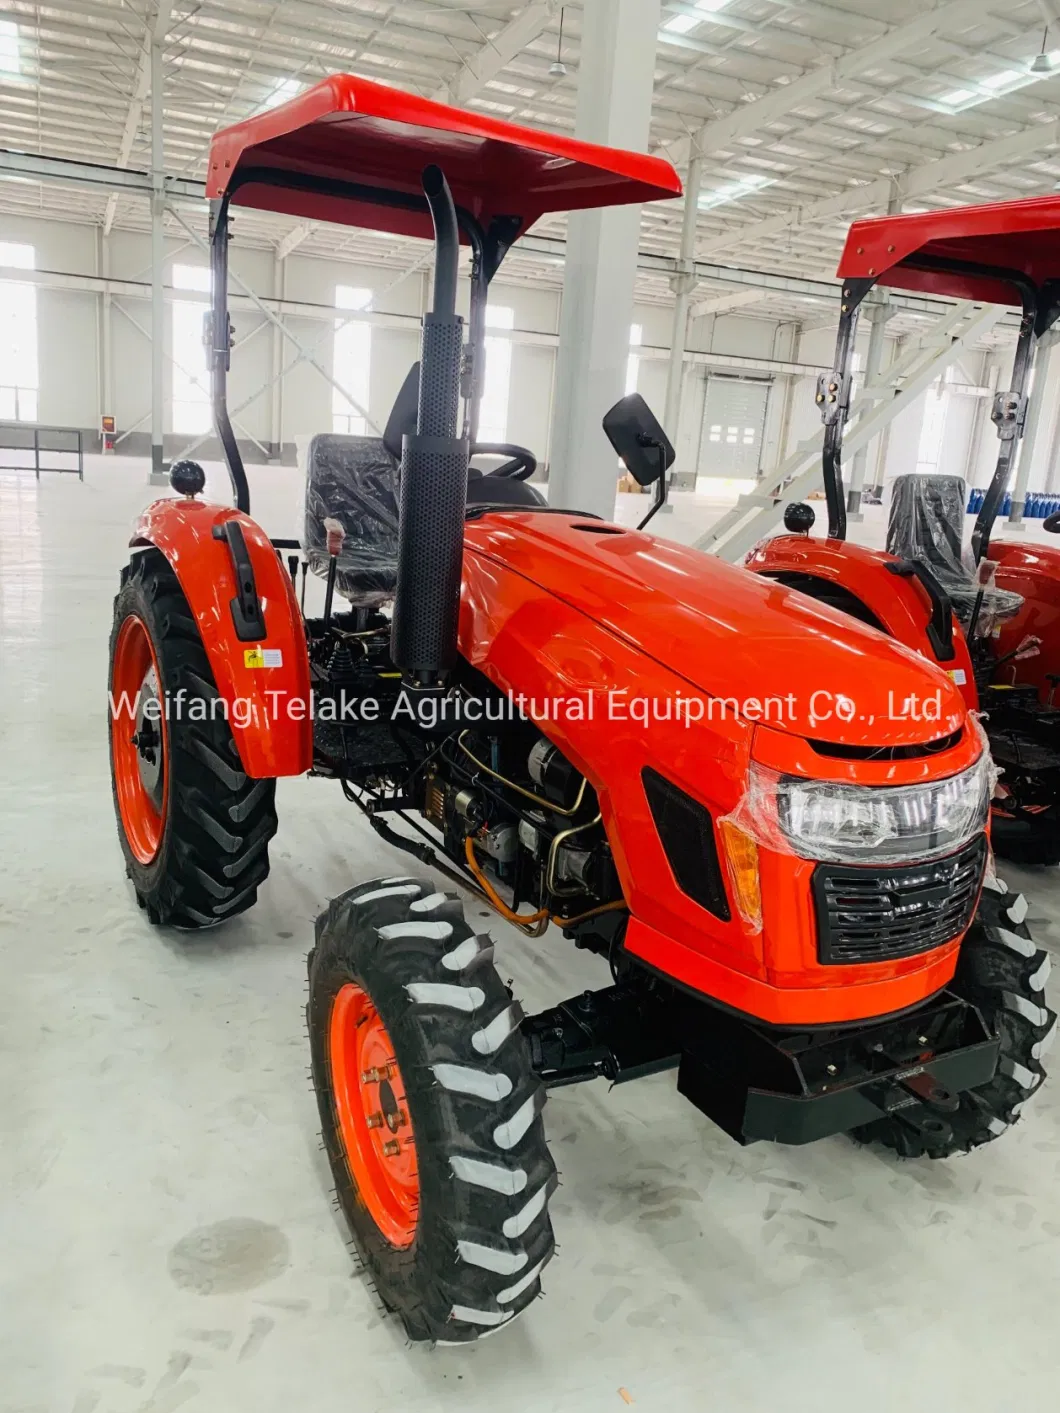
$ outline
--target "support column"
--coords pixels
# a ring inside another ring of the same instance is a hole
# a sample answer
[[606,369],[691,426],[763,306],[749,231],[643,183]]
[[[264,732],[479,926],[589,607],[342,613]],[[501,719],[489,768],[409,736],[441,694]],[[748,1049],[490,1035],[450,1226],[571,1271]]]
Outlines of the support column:
[[[283,447],[283,333],[276,324],[271,329],[271,375],[272,379],[271,402],[271,430],[270,439],[276,461],[282,463]],[[286,261],[274,255],[273,284],[273,294],[276,300],[282,302],[286,295]]]
[[[551,505],[613,516],[618,476],[615,456],[601,429],[602,416],[623,394],[629,349],[640,223],[640,206],[577,212],[569,216],[557,368],[549,495]],[[575,136],[589,141],[643,152],[648,146],[660,0],[584,0]]]
[[110,236],[100,231],[100,272],[106,281],[101,306],[101,337],[100,364],[101,414],[116,415],[114,403],[113,331],[112,297],[109,291],[109,279],[112,274]]
[[163,77],[163,53],[161,39],[155,36],[151,48],[151,160],[152,182],[151,215],[152,306],[151,339],[151,463],[149,483],[154,486],[167,484],[163,445],[164,411],[164,359],[165,315],[163,286],[165,253],[163,220],[164,204]]
[[1023,529],[1024,508],[1036,447],[1044,431],[1043,422],[1047,406],[1054,411],[1054,399],[1046,395],[1046,387],[1051,375],[1055,373],[1057,333],[1055,326],[1046,332],[1037,340],[1033,368],[1033,377],[1023,436],[1020,443],[1019,455],[1008,523],[1008,530]]
[[675,299],[663,425],[674,447],[679,445],[680,421],[684,375],[684,358],[688,337],[689,313],[692,294],[696,285],[694,270],[695,244],[703,158],[697,154],[691,160],[687,173],[678,271],[671,283]]
[[[895,312],[887,307],[886,294],[882,294],[882,303],[874,306],[864,374],[863,386],[870,386],[878,381],[882,368],[882,360],[885,344],[885,325]],[[869,449],[867,444],[855,454],[852,464],[849,489],[847,495],[848,518],[859,521],[863,519],[860,509]]]

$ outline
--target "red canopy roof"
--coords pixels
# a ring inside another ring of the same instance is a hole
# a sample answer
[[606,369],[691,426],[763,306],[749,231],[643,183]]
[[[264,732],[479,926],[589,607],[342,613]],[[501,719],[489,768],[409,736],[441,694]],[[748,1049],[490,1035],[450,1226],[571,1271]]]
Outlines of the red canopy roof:
[[1020,304],[1020,297],[1011,283],[984,275],[911,268],[916,256],[940,257],[1024,272],[1038,287],[1049,279],[1060,278],[1060,194],[922,213],[889,215],[857,221],[851,226],[837,273],[840,278],[875,277],[877,283],[919,292],[1003,304]]
[[[461,110],[344,73],[326,79],[284,105],[217,132],[210,145],[207,197],[221,197],[235,174],[253,167],[340,179],[420,195],[423,166],[436,162],[447,175],[457,205],[471,212],[486,229],[494,216],[520,217],[522,234],[544,213],[680,197],[682,184],[671,164],[659,158],[602,147]],[[233,204],[427,238],[433,233],[429,215],[339,197],[251,183],[238,189]]]

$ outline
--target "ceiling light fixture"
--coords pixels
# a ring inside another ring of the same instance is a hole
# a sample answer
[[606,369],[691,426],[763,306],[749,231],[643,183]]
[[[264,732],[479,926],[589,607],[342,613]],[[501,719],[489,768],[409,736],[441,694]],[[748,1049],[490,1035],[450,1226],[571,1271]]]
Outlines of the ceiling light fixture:
[[1035,56],[1030,65],[1030,73],[1045,75],[1051,74],[1055,66],[1055,56],[1046,52],[1046,45],[1048,34],[1048,25],[1046,25],[1043,35],[1041,52]]
[[559,30],[556,59],[550,66],[548,72],[551,77],[559,78],[567,76],[567,68],[562,59],[562,49],[564,14],[564,7],[560,7]]

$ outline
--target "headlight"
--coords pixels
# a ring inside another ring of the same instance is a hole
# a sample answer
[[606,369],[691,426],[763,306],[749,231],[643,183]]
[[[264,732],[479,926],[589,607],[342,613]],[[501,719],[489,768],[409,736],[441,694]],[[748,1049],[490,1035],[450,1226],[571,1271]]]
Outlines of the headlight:
[[933,857],[956,849],[985,828],[991,790],[990,758],[985,750],[975,765],[960,774],[936,782],[896,787],[849,786],[792,777],[777,778],[775,796],[778,825],[796,852],[808,858],[836,862],[906,861]]

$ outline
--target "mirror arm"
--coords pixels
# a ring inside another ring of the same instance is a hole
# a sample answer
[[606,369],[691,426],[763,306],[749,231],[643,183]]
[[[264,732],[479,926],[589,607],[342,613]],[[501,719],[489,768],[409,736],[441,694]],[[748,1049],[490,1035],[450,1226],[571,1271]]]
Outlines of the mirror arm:
[[657,450],[660,464],[660,475],[656,483],[654,502],[648,513],[638,525],[637,530],[643,530],[655,515],[667,501],[667,472],[665,456],[665,449],[661,443],[643,436],[640,440],[642,445],[653,447]]

